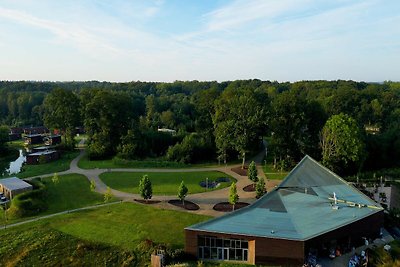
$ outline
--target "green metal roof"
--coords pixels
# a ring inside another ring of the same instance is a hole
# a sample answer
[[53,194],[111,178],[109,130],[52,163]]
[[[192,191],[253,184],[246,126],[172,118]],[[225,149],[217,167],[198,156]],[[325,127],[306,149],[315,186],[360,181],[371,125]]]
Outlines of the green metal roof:
[[[306,155],[302,160],[288,175],[277,188],[267,194],[251,205],[226,215],[185,228],[191,230],[211,232],[285,239],[294,240],[306,240],[361,219],[381,211],[382,207],[363,194],[351,185],[310,157]],[[338,209],[332,209],[333,192],[338,199],[353,203],[353,204],[337,202]]]

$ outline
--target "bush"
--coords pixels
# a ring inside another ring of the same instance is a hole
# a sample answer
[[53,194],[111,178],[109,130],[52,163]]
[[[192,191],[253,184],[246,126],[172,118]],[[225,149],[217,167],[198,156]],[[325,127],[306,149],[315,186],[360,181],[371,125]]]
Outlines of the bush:
[[33,185],[33,190],[28,192],[23,193],[18,195],[12,199],[10,208],[7,211],[8,216],[11,218],[19,218],[36,215],[38,213],[43,211],[47,209],[47,205],[45,201],[46,193],[46,186],[42,183],[40,179],[36,179],[28,182]]

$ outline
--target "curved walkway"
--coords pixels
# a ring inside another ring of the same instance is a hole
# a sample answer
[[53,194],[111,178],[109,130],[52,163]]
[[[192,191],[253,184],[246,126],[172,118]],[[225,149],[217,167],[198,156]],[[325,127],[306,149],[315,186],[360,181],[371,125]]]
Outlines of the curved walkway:
[[[88,178],[89,181],[94,181],[96,187],[95,191],[104,194],[107,189],[107,185],[100,179],[100,174],[110,171],[115,172],[188,172],[211,171],[217,171],[222,172],[231,176],[237,180],[237,191],[240,198],[239,201],[244,202],[251,203],[255,201],[255,193],[242,191],[244,187],[250,184],[250,182],[246,176],[242,176],[232,171],[231,169],[241,165],[227,166],[208,168],[169,169],[151,168],[153,169],[133,168],[93,169],[82,169],[78,167],[79,160],[84,156],[85,152],[84,148],[80,148],[80,155],[71,161],[69,170],[57,173],[60,175],[76,173],[83,175]],[[199,205],[200,209],[196,211],[188,211],[188,212],[213,216],[219,216],[225,214],[224,212],[220,212],[213,210],[213,206],[220,202],[225,202],[228,200],[229,192],[229,186],[223,189],[206,192],[193,194],[189,194],[186,199]],[[168,200],[177,199],[177,195],[156,195],[151,199],[163,201],[161,203],[154,205],[164,208],[182,210],[181,208],[178,208],[173,205],[167,204]],[[128,193],[112,189],[111,190],[114,196],[125,201],[133,201],[142,197],[138,194]],[[259,175],[266,179],[265,175],[262,169],[262,160],[265,153],[266,152],[262,151],[252,159],[257,163],[257,167]],[[272,181],[266,180],[267,191],[269,191],[280,182],[276,180]],[[47,175],[42,175],[39,177],[49,177],[54,175],[52,173]],[[82,139],[80,145],[82,145],[84,141]]]

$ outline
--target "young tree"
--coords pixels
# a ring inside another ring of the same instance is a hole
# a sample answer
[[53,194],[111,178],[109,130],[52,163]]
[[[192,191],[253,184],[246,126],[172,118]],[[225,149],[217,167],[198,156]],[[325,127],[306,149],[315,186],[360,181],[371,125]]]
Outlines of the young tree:
[[52,176],[52,181],[55,185],[59,183],[59,177],[57,173],[54,173],[53,178]]
[[258,180],[258,173],[255,162],[253,160],[249,165],[247,174],[249,179],[250,180],[254,183],[256,183]]
[[187,195],[188,191],[188,189],[184,183],[184,181],[182,181],[179,187],[178,192],[178,197],[182,202],[184,206],[184,200]]
[[260,198],[261,197],[266,193],[265,183],[264,178],[260,177],[257,182],[256,185],[255,192],[256,190],[256,198]]
[[326,123],[322,130],[321,136],[322,158],[324,164],[335,171],[339,171],[348,166],[349,163],[361,164],[365,156],[364,144],[361,138],[361,134],[355,120],[351,117],[342,113],[341,114],[332,116]]
[[96,189],[96,184],[94,180],[91,180],[90,183],[90,189],[93,193]]
[[141,197],[147,201],[152,198],[152,185],[150,180],[148,176],[149,175],[143,175],[142,179],[140,180],[139,187],[140,195],[143,196]]
[[113,194],[110,187],[107,187],[106,191],[104,195],[104,202],[107,203],[113,198]]
[[229,202],[232,206],[233,210],[235,209],[235,206],[239,199],[239,195],[237,193],[237,189],[236,184],[237,183],[233,182],[230,187]]

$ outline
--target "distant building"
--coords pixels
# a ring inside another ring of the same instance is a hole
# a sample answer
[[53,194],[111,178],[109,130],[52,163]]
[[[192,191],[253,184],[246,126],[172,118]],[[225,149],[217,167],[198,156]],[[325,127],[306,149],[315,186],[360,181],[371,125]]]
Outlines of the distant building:
[[26,145],[30,145],[39,144],[43,143],[43,139],[42,135],[38,134],[29,134],[24,137],[24,142]]
[[28,135],[45,134],[49,133],[49,129],[43,126],[38,126],[36,127],[25,127],[24,129],[24,133]]
[[381,133],[380,132],[380,127],[375,125],[365,125],[365,129],[366,133],[371,134],[373,135]]
[[27,191],[31,191],[34,187],[32,185],[16,177],[12,177],[10,178],[0,179],[0,192],[4,194],[8,199],[11,199],[17,195]]
[[158,132],[161,132],[168,133],[172,135],[176,135],[176,130],[165,128],[158,128]]
[[226,215],[185,228],[185,251],[190,254],[202,260],[231,261],[253,264],[263,264],[300,266],[306,261],[306,257],[311,253],[328,256],[330,249],[339,249],[341,253],[349,251],[365,242],[364,238],[374,238],[378,236],[383,225],[383,208],[338,176],[308,156],[306,156],[288,175],[280,185],[251,205]]
[[61,143],[61,135],[52,135],[44,137],[44,141],[45,145],[49,146],[59,144]]
[[26,163],[29,165],[33,165],[40,164],[42,160],[45,163],[49,162],[54,161],[60,158],[59,154],[60,153],[54,150],[48,150],[46,151],[42,151],[36,152],[26,155]]

